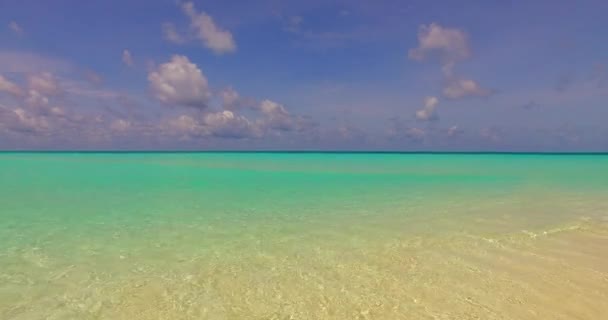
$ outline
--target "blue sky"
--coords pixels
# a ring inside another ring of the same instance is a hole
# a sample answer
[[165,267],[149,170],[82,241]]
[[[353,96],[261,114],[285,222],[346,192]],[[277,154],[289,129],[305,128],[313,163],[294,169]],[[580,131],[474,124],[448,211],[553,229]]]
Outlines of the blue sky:
[[208,1],[85,1],[63,0],[52,1],[0,0],[0,149],[289,149],[481,151],[608,151],[608,44],[606,40],[608,1],[521,1],[514,5],[503,1]]

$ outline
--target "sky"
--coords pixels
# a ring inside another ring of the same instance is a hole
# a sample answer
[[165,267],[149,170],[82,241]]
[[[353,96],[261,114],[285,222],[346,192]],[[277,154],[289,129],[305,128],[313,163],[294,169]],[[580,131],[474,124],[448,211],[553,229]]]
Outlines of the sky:
[[524,151],[551,152],[608,151],[608,0],[463,1],[348,0],[281,0],[239,1],[114,0],[98,1],[60,0],[0,0],[0,150],[329,150],[454,151]]

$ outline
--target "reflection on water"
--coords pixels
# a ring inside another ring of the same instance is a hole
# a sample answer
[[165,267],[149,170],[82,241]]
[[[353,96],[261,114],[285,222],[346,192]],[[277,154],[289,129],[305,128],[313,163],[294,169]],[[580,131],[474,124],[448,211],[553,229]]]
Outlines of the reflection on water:
[[537,159],[472,158],[469,162],[452,155],[424,160],[375,155],[381,158],[327,158],[302,155],[249,155],[241,159],[234,155],[127,156],[1,155],[0,160],[0,197],[2,204],[0,231],[0,319],[545,319],[601,319],[608,311],[608,183],[605,158],[544,158],[542,167]]

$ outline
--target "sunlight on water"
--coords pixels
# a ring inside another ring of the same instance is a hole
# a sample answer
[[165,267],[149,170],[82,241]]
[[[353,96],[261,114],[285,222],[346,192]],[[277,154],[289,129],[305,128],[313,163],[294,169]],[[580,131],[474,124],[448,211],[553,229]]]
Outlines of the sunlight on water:
[[0,156],[0,319],[472,319],[601,319],[608,310],[608,156],[347,154],[4,154]]

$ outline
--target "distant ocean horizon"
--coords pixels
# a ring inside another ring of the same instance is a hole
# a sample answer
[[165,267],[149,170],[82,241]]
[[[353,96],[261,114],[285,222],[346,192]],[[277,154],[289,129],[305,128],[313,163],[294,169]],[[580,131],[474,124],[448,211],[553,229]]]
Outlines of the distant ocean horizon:
[[0,319],[10,319],[448,319],[600,319],[608,308],[608,233],[608,153],[596,153],[260,151],[79,151],[2,151],[0,155]]
[[451,155],[449,154],[475,155],[492,154],[519,155],[608,155],[608,151],[437,151],[427,150],[411,151],[389,150],[333,150],[313,149],[309,150],[305,149],[301,150],[297,149],[289,150],[278,150],[262,149],[258,150],[224,149],[195,150],[163,149],[87,149],[62,149],[58,150],[48,149],[31,149],[15,150],[8,149],[4,150],[0,150],[0,153],[120,153],[202,153],[296,153],[305,153],[350,154],[444,154]]

